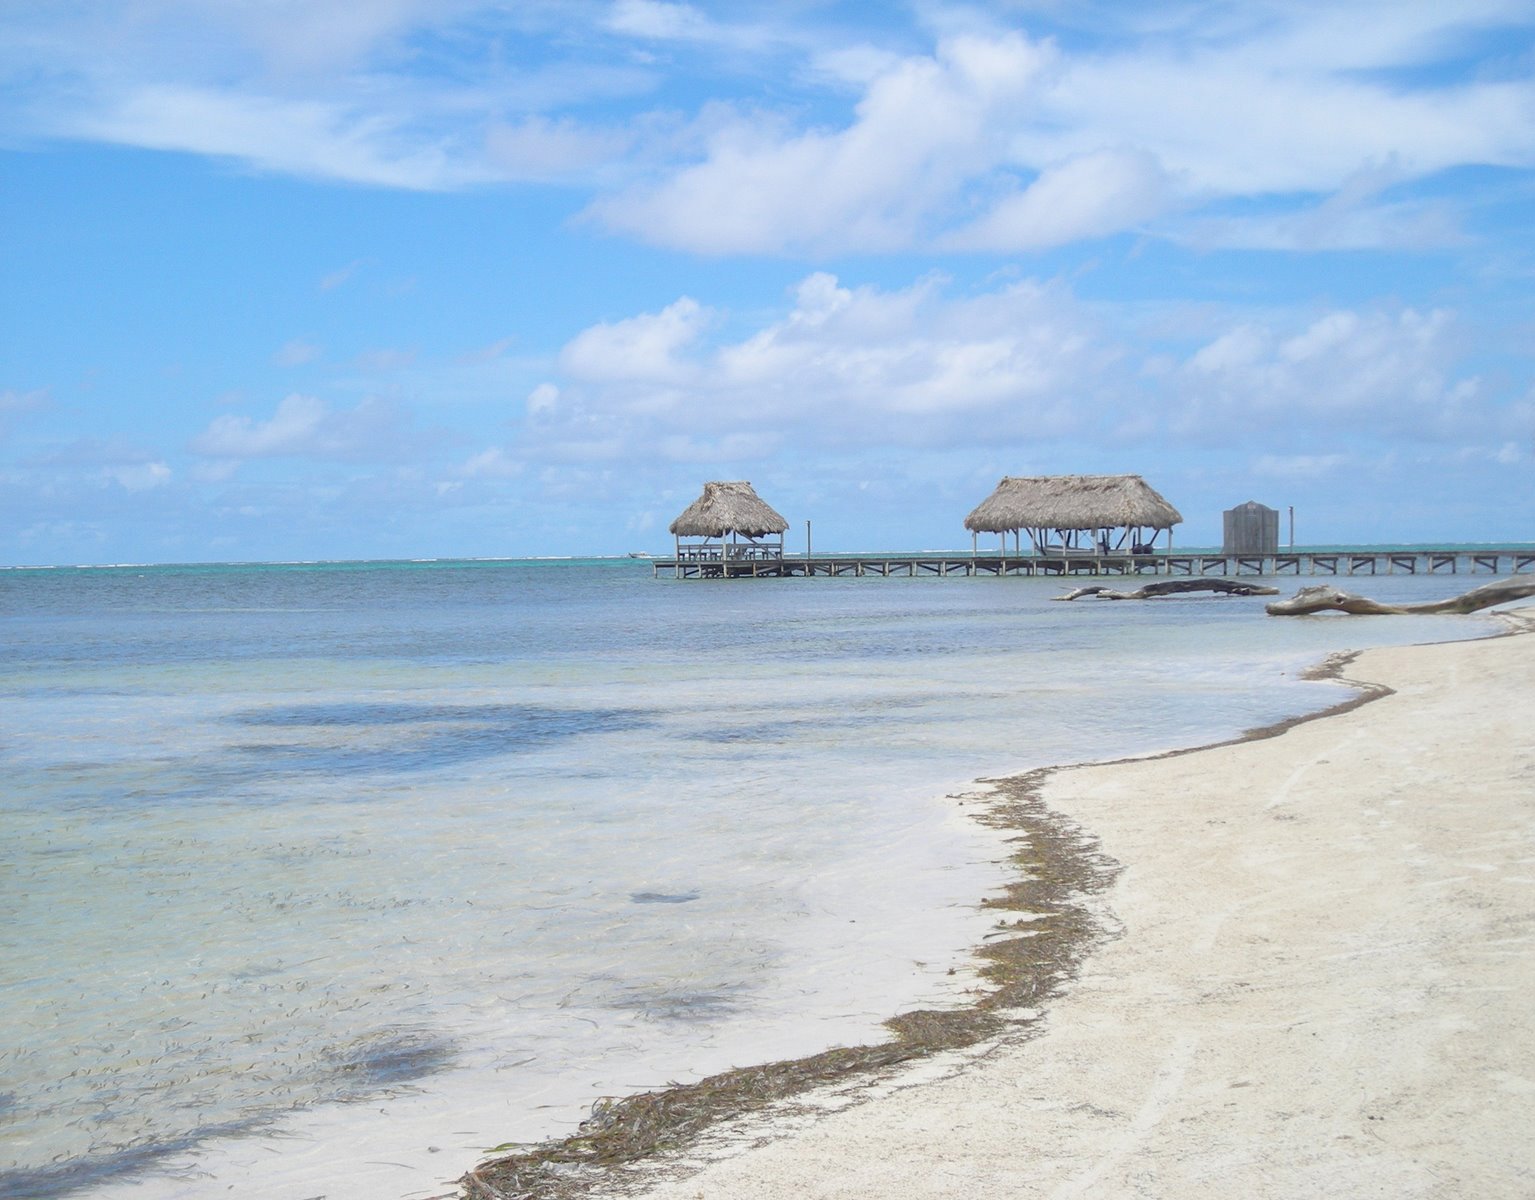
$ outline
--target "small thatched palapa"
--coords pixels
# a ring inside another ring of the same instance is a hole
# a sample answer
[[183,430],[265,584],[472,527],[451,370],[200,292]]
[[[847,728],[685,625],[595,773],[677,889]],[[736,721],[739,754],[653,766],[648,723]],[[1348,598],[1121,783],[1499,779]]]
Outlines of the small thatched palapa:
[[[1132,538],[1132,550],[1149,550],[1157,532],[1182,522],[1181,514],[1138,475],[1077,475],[1073,476],[1004,477],[993,493],[965,518],[964,526],[974,532],[1016,533],[1028,529],[1037,551],[1086,549],[1105,552],[1123,550],[1127,538]],[[1052,531],[1059,541],[1050,540]],[[1143,539],[1143,531],[1152,535]]]
[[714,481],[705,484],[702,495],[670,524],[670,531],[676,536],[719,538],[731,533],[752,537],[786,532],[789,523],[758,496],[750,483],[743,481]]
[[[676,537],[676,556],[678,560],[718,561],[727,575],[730,562],[783,558],[783,535],[789,523],[758,496],[748,481],[713,481],[705,484],[702,495],[670,524],[670,530]],[[687,546],[683,546],[683,538],[700,539]]]

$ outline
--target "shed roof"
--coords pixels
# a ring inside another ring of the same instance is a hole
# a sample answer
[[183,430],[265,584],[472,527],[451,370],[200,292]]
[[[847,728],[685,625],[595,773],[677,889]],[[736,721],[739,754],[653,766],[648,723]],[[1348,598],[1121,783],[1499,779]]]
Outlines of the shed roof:
[[1065,475],[1036,477],[1003,477],[994,492],[965,518],[965,528],[979,532],[997,532],[1031,528],[1086,529],[1129,527],[1164,529],[1182,522],[1181,514],[1138,475]]
[[701,496],[673,521],[669,528],[674,535],[693,537],[721,537],[731,531],[751,537],[769,533],[781,533],[787,530],[788,522],[758,496],[748,481],[712,481],[705,484]]

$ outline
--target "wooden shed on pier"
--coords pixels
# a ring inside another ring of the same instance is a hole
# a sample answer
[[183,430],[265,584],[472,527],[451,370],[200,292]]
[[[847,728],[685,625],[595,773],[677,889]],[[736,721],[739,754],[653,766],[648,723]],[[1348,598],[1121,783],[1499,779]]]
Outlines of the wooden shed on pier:
[[1138,475],[1066,475],[1034,477],[1003,477],[994,492],[965,518],[965,527],[973,532],[1001,533],[1005,554],[1007,533],[1014,534],[1015,548],[1021,553],[1021,532],[1028,531],[1035,554],[1135,554],[1152,552],[1158,535],[1166,529],[1170,548],[1172,527],[1183,520],[1180,513]]
[[747,564],[769,560],[781,561],[784,553],[784,535],[789,523],[757,495],[750,482],[742,481],[713,481],[705,484],[701,496],[673,521],[669,527],[675,538],[677,562],[718,563],[722,574],[729,574],[731,564]]
[[1222,553],[1229,555],[1276,554],[1279,547],[1279,512],[1253,500],[1223,512],[1223,538]]

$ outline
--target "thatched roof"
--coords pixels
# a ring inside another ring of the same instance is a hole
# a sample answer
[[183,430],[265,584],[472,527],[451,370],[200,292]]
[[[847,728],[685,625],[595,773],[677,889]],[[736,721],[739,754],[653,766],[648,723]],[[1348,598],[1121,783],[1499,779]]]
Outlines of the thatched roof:
[[1182,522],[1181,514],[1138,475],[1077,475],[1073,476],[1004,477],[994,492],[964,519],[965,528],[979,532],[996,532],[1035,528],[1092,530],[1102,528],[1135,527],[1165,529]]
[[726,533],[733,532],[753,537],[769,533],[781,533],[787,530],[788,522],[757,495],[749,482],[714,481],[705,484],[702,495],[670,524],[670,531],[676,535],[690,537],[723,537]]

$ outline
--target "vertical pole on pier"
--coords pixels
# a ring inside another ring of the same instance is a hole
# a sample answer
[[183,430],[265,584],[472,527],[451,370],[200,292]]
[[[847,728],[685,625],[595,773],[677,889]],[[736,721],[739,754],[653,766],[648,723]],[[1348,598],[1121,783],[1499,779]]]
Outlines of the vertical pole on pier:
[[1293,552],[1295,545],[1294,518],[1294,505],[1288,506],[1289,524],[1289,547]]
[[805,523],[806,533],[806,556],[808,562],[812,555],[811,528],[811,522],[808,518]]

